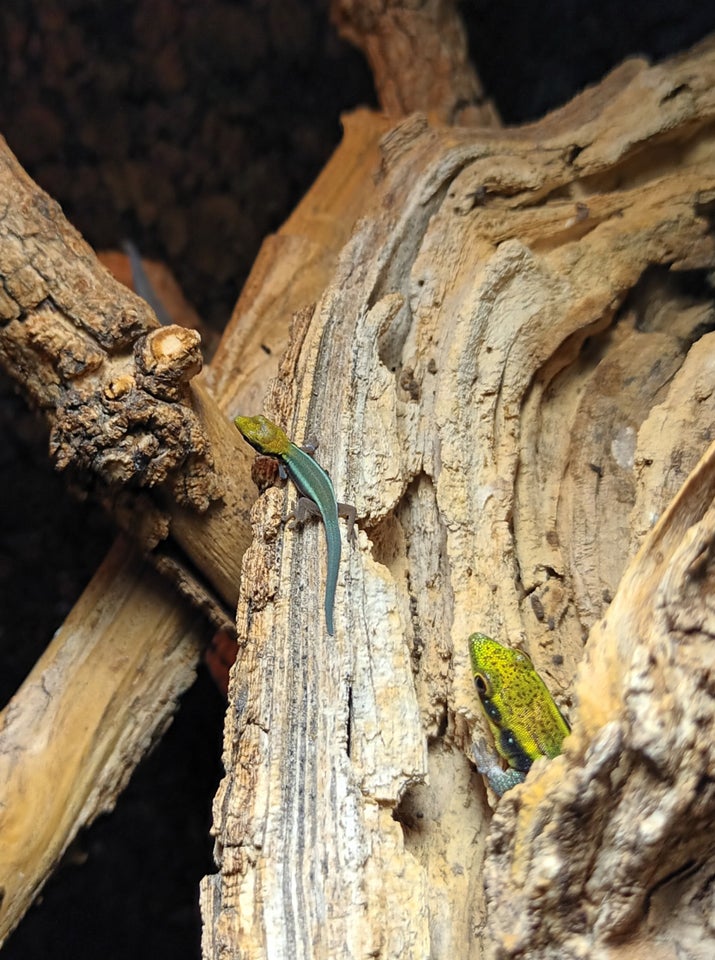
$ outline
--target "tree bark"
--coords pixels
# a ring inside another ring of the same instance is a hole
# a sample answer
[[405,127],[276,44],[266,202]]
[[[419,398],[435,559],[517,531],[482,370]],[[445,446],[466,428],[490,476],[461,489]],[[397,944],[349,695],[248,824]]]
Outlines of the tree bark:
[[[58,468],[66,471],[76,487],[101,499],[118,521],[163,568],[176,571],[176,584],[210,613],[218,626],[230,622],[240,576],[240,563],[248,537],[248,514],[251,505],[250,458],[236,433],[201,387],[190,383],[203,366],[198,333],[179,326],[160,326],[147,304],[109,276],[90,249],[62,215],[60,208],[26,175],[4,142],[0,142],[0,198],[3,242],[0,249],[0,360],[31,402],[41,409],[51,425],[50,450]],[[167,558],[160,546],[171,530],[174,549]],[[180,553],[188,549],[188,563]]]
[[[444,129],[413,116],[385,136],[375,190],[313,312],[300,315],[265,410],[297,439],[316,435],[339,498],[357,505],[360,532],[355,546],[344,543],[333,640],[323,627],[324,555],[320,528],[283,527],[291,493],[271,488],[253,512],[254,540],[245,557],[237,619],[239,657],[233,672],[224,748],[225,775],[214,808],[218,873],[202,883],[205,958],[491,957],[677,956],[680,943],[696,957],[713,953],[711,886],[713,867],[712,627],[708,601],[713,535],[712,269],[715,263],[711,216],[715,194],[715,45],[708,43],[657,68],[633,60],[538,124],[514,130]],[[503,799],[494,818],[470,759],[470,739],[483,729],[468,665],[466,637],[477,629],[528,650],[573,725],[563,758],[536,764],[526,783]]]
[[330,8],[331,18],[340,34],[363,52],[371,68],[381,109],[394,119],[420,110],[441,123],[482,126],[499,126],[499,120],[495,105],[486,97],[469,54],[465,28],[454,0],[425,0],[417,4],[410,0],[332,0]]
[[[77,832],[112,805],[144,753],[168,726],[179,696],[193,680],[195,665],[206,640],[207,626],[120,539],[40,661],[0,715],[0,834],[0,945],[21,918]],[[137,536],[152,563],[211,621],[224,623],[228,604],[235,606],[250,507],[256,494],[247,474],[252,455],[225,416],[205,393],[210,379],[226,412],[255,411],[289,337],[291,312],[318,293],[372,185],[372,171],[384,120],[364,112],[346,120],[346,137],[314,187],[278,234],[268,238],[234,313],[229,331],[203,382],[163,402],[149,391],[134,403],[134,412],[145,403],[144,431],[114,431],[115,461],[140,468],[148,458],[126,456],[120,445],[128,440],[158,455],[164,448],[152,431],[171,417],[172,404],[184,405],[178,414],[199,438],[206,455],[206,474],[224,496],[201,514],[151,490],[148,496],[123,488],[97,482],[92,455],[74,469],[74,483],[86,496],[96,491]],[[0,355],[29,399],[39,400],[52,423],[60,403],[81,378],[83,393],[101,414],[108,368],[135,382],[135,344],[114,338],[95,348],[94,378],[63,368],[67,338],[93,339],[84,326],[95,322],[92,310],[70,315],[62,309],[64,277],[77,271],[77,250],[103,313],[137,309],[144,319],[135,333],[141,349],[162,341],[178,363],[165,365],[164,372],[180,384],[184,358],[195,352],[195,340],[174,326],[158,330],[145,306],[110,279],[55,205],[32,183],[8,151],[5,156],[5,213],[1,228],[27,253],[29,266],[18,255],[2,263],[7,278],[24,271],[31,281],[4,300],[6,326],[0,334]],[[38,318],[30,291],[44,278],[33,276],[34,251],[48,232],[55,242],[44,244],[44,255],[52,258],[50,300]],[[67,430],[69,450],[86,451],[93,432]],[[187,471],[175,454],[177,487],[190,482],[192,462],[189,450]],[[121,404],[127,390],[109,399]],[[155,542],[171,530],[171,541]],[[12,241],[0,246],[13,253]]]
[[170,588],[125,540],[119,539],[71,613],[0,718],[0,938],[0,944],[23,916],[76,833],[102,813],[111,810],[139,760],[157,742],[171,721],[178,697],[192,683],[205,629],[202,616],[177,599]]

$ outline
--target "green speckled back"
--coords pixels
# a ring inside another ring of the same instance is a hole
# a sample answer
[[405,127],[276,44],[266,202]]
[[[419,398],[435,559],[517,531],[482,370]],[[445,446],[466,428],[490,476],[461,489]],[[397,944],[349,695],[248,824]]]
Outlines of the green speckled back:
[[514,769],[527,772],[535,759],[541,756],[552,758],[560,754],[563,740],[571,730],[526,653],[505,646],[484,634],[474,633],[469,638],[471,663],[477,690],[499,753]]

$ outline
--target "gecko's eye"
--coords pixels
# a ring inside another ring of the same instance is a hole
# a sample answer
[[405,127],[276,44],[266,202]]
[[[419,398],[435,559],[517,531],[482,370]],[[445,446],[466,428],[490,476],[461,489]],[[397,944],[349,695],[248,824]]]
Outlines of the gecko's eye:
[[477,672],[474,677],[476,688],[480,696],[487,696],[490,690],[490,686],[485,675]]

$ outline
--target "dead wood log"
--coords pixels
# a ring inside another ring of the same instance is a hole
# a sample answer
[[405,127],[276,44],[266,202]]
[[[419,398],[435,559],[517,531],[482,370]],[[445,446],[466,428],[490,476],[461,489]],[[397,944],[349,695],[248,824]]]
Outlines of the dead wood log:
[[[0,944],[27,910],[75,834],[101,813],[111,810],[139,760],[163,733],[172,718],[178,697],[193,680],[204,628],[203,616],[179,602],[170,587],[128,543],[120,538],[16,696],[0,716]],[[138,628],[126,629],[132,621]]]
[[[159,550],[173,523],[173,540],[188,553],[190,563],[174,553],[164,564],[176,567],[178,586],[187,585],[220,624],[230,620],[240,574],[240,560],[248,538],[247,518],[251,503],[250,461],[235,431],[199,388],[190,383],[202,367],[198,333],[178,326],[160,327],[147,304],[109,276],[54,202],[28,178],[4,143],[0,141],[0,202],[3,211],[0,261],[0,360],[31,402],[40,408],[51,424],[50,448],[57,466],[69,473],[76,487],[99,498],[147,552]],[[202,406],[204,421],[197,417],[197,407]]]
[[[0,716],[0,765],[6,757],[0,794],[0,828],[3,838],[0,867],[0,944],[17,923],[78,830],[88,825],[100,811],[110,809],[144,751],[166,728],[178,698],[192,680],[195,664],[205,639],[206,628],[125,544],[118,543],[74,608],[41,661]],[[276,236],[267,239],[210,372],[221,391],[223,409],[256,411],[288,339],[291,313],[316,298],[372,185],[379,136],[388,126],[382,119],[364,112],[346,119],[346,136],[316,184]],[[240,559],[241,539],[224,502],[204,512],[198,536],[192,507],[172,507],[172,538],[187,549],[179,555],[163,543],[152,552],[152,564],[164,573],[212,619],[219,620],[238,585],[232,573]],[[201,389],[193,388],[192,409],[213,451],[213,468],[224,489],[232,490],[234,430]],[[49,202],[59,235],[80,243],[85,265],[97,284],[98,296],[109,310],[123,293],[101,274],[91,255],[53,205],[25,178],[28,190],[37,192],[37,203]],[[157,516],[155,503],[130,496],[112,499],[129,511],[129,527],[163,531],[167,525],[148,522],[141,511],[148,505],[150,518]],[[59,359],[51,354],[38,365],[30,345],[25,364],[14,368],[18,377]],[[65,327],[65,319],[48,310],[41,332]],[[20,355],[24,333],[16,330],[6,341],[12,356]],[[176,328],[153,333],[166,343],[183,336]],[[58,240],[55,252],[58,262],[73,256]],[[252,502],[256,491],[251,483],[242,493]],[[188,570],[183,556],[191,556],[194,562]],[[13,176],[22,175],[13,158]],[[142,302],[130,304],[145,312]],[[206,575],[196,578],[197,567]]]
[[[713,543],[711,458],[695,467],[715,434],[712,380],[715,159],[715,44],[708,43],[657,68],[634,60],[537,125],[506,131],[431,128],[417,116],[384,138],[381,179],[311,318],[299,326],[266,406],[297,437],[316,434],[340,498],[356,503],[361,530],[356,548],[345,547],[333,640],[322,630],[322,538],[319,529],[281,530],[287,494],[271,489],[254,512],[255,540],[246,555],[238,614],[239,658],[232,677],[224,756],[227,773],[214,804],[219,873],[203,881],[204,956],[269,958],[551,956],[677,956],[680,933],[712,954],[711,892],[715,806],[712,790],[712,638],[708,600]],[[571,717],[575,733],[562,759],[542,764],[501,805],[487,846],[490,807],[469,759],[470,739],[479,719],[466,650],[466,635],[478,629],[525,647]],[[588,664],[573,698],[573,679],[590,632]]]

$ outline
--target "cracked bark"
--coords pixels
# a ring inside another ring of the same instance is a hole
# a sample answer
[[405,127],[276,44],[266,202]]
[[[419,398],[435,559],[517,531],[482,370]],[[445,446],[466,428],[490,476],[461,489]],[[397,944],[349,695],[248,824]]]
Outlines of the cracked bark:
[[[159,328],[146,305],[110,278],[55,204],[29,179],[4,144],[0,145],[0,359],[28,398],[51,422],[50,452],[79,492],[101,499],[160,569],[168,571],[179,591],[215,623],[230,623],[237,594],[241,556],[248,538],[248,511],[254,495],[249,481],[250,459],[236,442],[235,431],[201,388],[189,382],[202,367],[196,332],[173,326]],[[179,696],[192,681],[206,630],[206,621],[166,587],[135,551],[119,541],[32,672],[0,716],[0,832],[0,942],[17,923],[78,830],[112,805],[139,760],[168,724]]]
[[[226,418],[240,410],[260,410],[260,399],[288,339],[291,313],[315,298],[371,186],[376,142],[386,123],[364,112],[346,120],[346,137],[315,186],[284,227],[266,242],[210,370],[201,373],[216,386],[222,407],[212,402],[204,387],[185,383],[199,365],[195,334],[173,326],[159,329],[145,305],[108,277],[53,203],[26,177],[10,153],[5,153],[6,195],[4,226],[16,223],[14,240],[26,233],[38,238],[46,227],[58,285],[70,267],[82,274],[82,289],[93,285],[96,304],[107,313],[138,310],[142,318],[130,336],[92,346],[93,364],[66,364],[67,340],[92,343],[93,312],[69,318],[55,304],[67,295],[52,283],[45,301],[25,307],[9,297],[4,301],[6,326],[0,336],[4,362],[26,392],[55,424],[54,445],[83,494],[99,495],[149,554],[150,561],[192,604],[194,612],[120,538],[33,671],[0,716],[0,833],[0,943],[18,923],[76,833],[113,805],[140,759],[169,723],[180,695],[193,680],[196,663],[206,639],[206,619],[225,623],[227,605],[235,606],[248,514],[256,492],[248,476],[252,455]],[[110,441],[97,430],[92,410],[113,427]],[[17,255],[5,272],[34,276]],[[169,429],[186,425],[184,450]],[[224,495],[205,509],[207,491],[220,489]],[[37,224],[32,214],[50,212],[49,223]]]
[[[227,774],[214,804],[219,872],[202,884],[205,956],[297,957],[670,956],[712,954],[712,643],[709,604],[712,543],[712,229],[715,52],[707,44],[658,68],[633,60],[542,123],[511,131],[432,128],[416,116],[385,136],[378,163],[369,164],[378,125],[364,114],[348,208],[362,217],[347,241],[352,215],[325,223],[312,210],[266,244],[217,358],[235,356],[240,316],[284,315],[276,334],[249,328],[242,389],[219,363],[213,379],[225,413],[259,405],[261,376],[280,368],[265,409],[295,436],[317,435],[340,497],[357,503],[361,530],[356,548],[345,546],[333,641],[322,632],[322,531],[284,526],[289,492],[271,488],[253,508],[254,541],[245,556],[237,623],[240,645],[224,739]],[[36,216],[57,228],[27,261],[12,260],[2,309],[24,332],[7,357],[24,376],[45,350],[58,362],[39,364],[34,397],[52,415],[86,377],[103,416],[117,389],[111,366],[142,380],[134,344],[155,326],[96,273],[91,255],[45,200],[24,203],[19,227]],[[570,715],[574,730],[562,759],[539,765],[493,816],[469,760],[469,744],[479,719],[467,663],[466,636],[476,628],[524,645]],[[215,477],[234,476],[217,459],[231,456],[236,437],[203,446],[214,406],[194,388],[179,418],[184,446],[162,465],[138,419],[139,457],[110,462],[95,445],[84,456],[104,494],[118,469],[132,475],[126,514],[163,518],[140,533],[146,543],[169,527],[182,544],[194,542],[190,504],[203,505]],[[68,774],[80,811],[59,827],[61,841],[112,799],[143,746],[123,744],[100,789],[83,794]],[[220,503],[197,524],[196,565],[216,572]],[[36,313],[62,316],[63,364]],[[54,292],[51,253],[71,251],[73,270]],[[20,738],[2,756],[29,763],[43,743]],[[44,668],[24,689],[43,707],[52,688]],[[328,209],[344,173],[337,161],[321,195]],[[275,347],[264,367],[251,367],[266,336]],[[287,312],[317,299],[316,308],[298,311],[288,343]],[[147,499],[153,476],[171,496]],[[68,430],[58,436],[72,458],[75,442]],[[309,276],[292,275],[307,250]],[[159,729],[168,715],[158,710],[146,730]],[[166,504],[178,494],[188,506]]]
[[[0,228],[4,239],[0,254],[0,359],[30,400],[40,408],[51,424],[50,449],[58,469],[66,471],[77,488],[98,498],[146,551],[154,551],[171,531],[180,548],[188,551],[190,563],[184,564],[185,576],[221,625],[231,621],[243,550],[230,547],[235,540],[247,542],[246,518],[250,504],[250,459],[203,391],[191,382],[202,367],[197,331],[176,326],[160,327],[148,305],[110,277],[75,230],[63,218],[60,208],[29,179],[4,143],[0,144]],[[191,574],[192,562],[216,593]],[[222,557],[215,557],[217,540]],[[215,457],[223,458],[218,470]]]
[[[311,316],[298,323],[265,411],[299,439],[316,434],[339,498],[357,504],[360,531],[356,547],[345,546],[332,641],[322,632],[322,559],[320,530],[283,528],[288,493],[272,488],[257,503],[238,611],[239,658],[232,677],[225,743],[226,770],[214,807],[219,873],[202,884],[205,957],[512,957],[709,956],[714,949],[711,922],[715,811],[712,794],[713,654],[709,596],[713,545],[713,314],[710,278],[715,259],[711,215],[715,186],[715,45],[707,43],[657,68],[633,60],[538,124],[514,130],[444,129],[412,117],[386,135],[375,190]],[[569,716],[574,730],[562,758],[542,764],[492,812],[470,761],[470,739],[481,726],[465,640],[476,629],[525,647]]]

